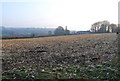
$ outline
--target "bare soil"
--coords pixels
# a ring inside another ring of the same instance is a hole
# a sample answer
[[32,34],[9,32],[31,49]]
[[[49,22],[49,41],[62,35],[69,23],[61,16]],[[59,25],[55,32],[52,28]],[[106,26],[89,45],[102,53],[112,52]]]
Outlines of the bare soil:
[[20,68],[25,68],[27,72],[28,71],[31,71],[37,74],[37,73],[44,72],[42,71],[47,72],[49,68],[50,70],[51,68],[52,72],[56,72],[56,70],[63,70],[57,67],[60,67],[58,66],[66,67],[70,66],[75,67],[102,67],[99,65],[115,60],[115,55],[117,52],[117,47],[116,34],[87,34],[83,35],[73,35],[67,36],[49,37],[40,38],[22,39],[14,39],[2,40],[2,61],[3,71],[5,71]]

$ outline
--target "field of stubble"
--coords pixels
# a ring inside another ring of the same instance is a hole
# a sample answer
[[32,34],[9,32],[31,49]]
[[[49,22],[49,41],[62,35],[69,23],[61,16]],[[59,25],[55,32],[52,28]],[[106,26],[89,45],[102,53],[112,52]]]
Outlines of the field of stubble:
[[3,79],[57,79],[55,78],[62,79],[68,79],[72,78],[79,79],[83,79],[110,80],[117,80],[116,73],[117,75],[117,70],[114,66],[115,55],[117,52],[117,47],[116,34],[87,34],[85,35],[72,35],[68,36],[48,37],[41,38],[21,39],[14,39],[2,40],[2,59]]

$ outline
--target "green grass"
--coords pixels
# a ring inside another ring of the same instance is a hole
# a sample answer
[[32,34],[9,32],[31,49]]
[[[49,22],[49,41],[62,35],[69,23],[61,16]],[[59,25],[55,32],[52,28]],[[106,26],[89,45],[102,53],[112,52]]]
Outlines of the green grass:
[[60,69],[60,67],[63,69],[61,70],[57,70],[53,71],[52,69],[49,69],[44,72],[32,73],[34,72],[26,71],[26,70],[22,68],[23,69],[16,69],[12,70],[4,71],[2,78],[3,79],[13,79],[13,78],[17,79],[15,78],[20,79],[57,79],[55,78],[60,79],[68,79],[72,78],[77,79],[89,79],[104,80],[116,80],[116,81],[120,78],[116,75],[118,75],[115,67],[111,66],[110,62],[105,64],[100,65],[103,67],[91,68],[92,67],[87,67],[83,66],[78,68],[77,67],[69,66],[66,67],[59,66]]

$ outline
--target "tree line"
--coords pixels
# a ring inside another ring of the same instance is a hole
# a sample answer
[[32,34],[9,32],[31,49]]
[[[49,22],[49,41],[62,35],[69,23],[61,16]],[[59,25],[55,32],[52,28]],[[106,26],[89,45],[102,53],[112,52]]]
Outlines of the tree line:
[[[86,31],[77,31],[73,34],[78,34],[85,33],[83,34],[94,33],[116,33],[118,31],[118,27],[117,24],[109,23],[111,22],[104,20],[106,21],[99,21],[92,24],[90,30]],[[67,26],[65,30],[62,26],[57,26],[59,27],[55,29],[54,34],[55,35],[68,35],[71,33],[69,32],[71,31],[67,30]]]
[[74,32],[67,29],[67,25],[65,28],[61,26],[58,26],[56,29],[52,28],[19,28],[15,27],[17,28],[12,28],[0,27],[2,29],[0,29],[2,32],[0,35],[1,36],[32,36],[32,37],[44,35],[50,35],[48,36],[52,35],[50,36],[55,35],[66,35],[81,34],[96,33],[113,33],[117,32],[118,28],[116,24],[111,23],[108,21],[100,21],[93,23],[90,28],[90,30],[86,31],[81,31],[77,30],[79,31],[74,31]]
[[106,33],[113,33],[117,32],[118,27],[117,26],[117,25],[112,23],[111,25],[109,21],[97,21],[99,22],[94,22],[96,23],[92,24],[90,31],[91,29],[91,32]]

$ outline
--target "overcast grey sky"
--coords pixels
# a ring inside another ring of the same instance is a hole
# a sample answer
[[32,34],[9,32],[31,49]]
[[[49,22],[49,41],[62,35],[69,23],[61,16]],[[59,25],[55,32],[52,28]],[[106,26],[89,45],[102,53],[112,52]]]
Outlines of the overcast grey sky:
[[40,27],[55,28],[59,26],[64,26],[62,27],[68,26],[68,29],[73,30],[89,30],[91,26],[94,22],[106,20],[110,21],[112,23],[116,23],[117,25],[118,17],[118,1],[120,0],[30,0],[24,1],[26,0],[17,1],[13,0],[11,1],[5,0],[0,2],[0,5],[2,5],[0,8],[2,10],[2,14],[1,12],[0,15],[2,15],[2,19],[0,25],[8,27]]

